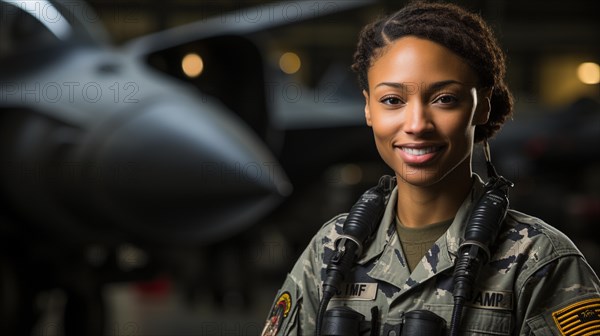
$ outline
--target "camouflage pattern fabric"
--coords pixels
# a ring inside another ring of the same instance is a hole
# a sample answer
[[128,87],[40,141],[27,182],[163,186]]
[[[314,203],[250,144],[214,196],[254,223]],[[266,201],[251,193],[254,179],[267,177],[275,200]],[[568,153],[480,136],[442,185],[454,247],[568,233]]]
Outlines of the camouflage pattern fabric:
[[[566,236],[541,220],[510,209],[496,242],[491,248],[492,256],[479,275],[472,298],[464,308],[460,335],[600,335],[600,282],[580,252]],[[338,297],[334,297],[327,307],[348,306],[371,320],[371,307],[378,306],[380,315],[380,335],[388,335],[395,325],[401,324],[404,312],[420,309],[430,310],[446,320],[449,328],[453,306],[453,266],[471,208],[483,190],[481,181],[476,175],[473,190],[463,203],[446,233],[438,239],[413,271],[409,273],[394,225],[397,189],[392,192],[376,235],[357,263],[347,282],[343,284]],[[264,335],[314,335],[316,314],[321,296],[321,285],[328,262],[334,249],[334,242],[341,233],[346,214],[341,214],[327,222],[314,237],[287,277],[273,305],[272,312],[282,303],[282,297],[290,298],[289,312],[278,320]]]

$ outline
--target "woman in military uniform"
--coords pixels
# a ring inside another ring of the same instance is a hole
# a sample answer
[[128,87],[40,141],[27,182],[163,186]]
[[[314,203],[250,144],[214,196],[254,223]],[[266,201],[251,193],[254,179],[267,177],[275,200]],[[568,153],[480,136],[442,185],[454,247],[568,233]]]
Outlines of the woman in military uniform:
[[[505,83],[505,58],[491,30],[479,16],[452,4],[413,3],[393,14],[367,25],[361,32],[353,65],[365,98],[365,122],[372,128],[378,152],[395,173],[397,185],[391,193],[382,219],[373,237],[328,307],[347,306],[369,319],[378,319],[376,335],[398,335],[405,313],[419,309],[431,311],[450,323],[453,306],[453,271],[458,249],[463,240],[467,219],[482,191],[482,180],[472,172],[471,159],[474,144],[491,138],[512,112],[512,97]],[[600,282],[580,252],[566,236],[541,220],[509,209],[491,251],[489,262],[483,266],[464,311],[460,327],[460,335],[600,335]],[[341,233],[346,214],[341,214],[325,224],[315,236],[287,277],[274,302],[262,335],[313,335],[325,269],[335,248],[334,243]],[[377,316],[373,316],[373,307],[378,307]]]

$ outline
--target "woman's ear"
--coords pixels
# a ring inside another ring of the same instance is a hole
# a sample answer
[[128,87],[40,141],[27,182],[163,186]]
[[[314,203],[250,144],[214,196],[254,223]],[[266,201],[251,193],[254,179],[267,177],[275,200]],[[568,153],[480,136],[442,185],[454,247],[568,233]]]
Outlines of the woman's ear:
[[365,90],[362,91],[364,98],[365,96],[365,106],[364,110],[365,112],[365,116],[366,122],[368,126],[372,126],[371,118],[370,114],[369,105],[369,93]]
[[477,105],[473,119],[473,125],[482,125],[488,122],[491,110],[491,98],[492,88],[485,88],[478,91],[478,99]]

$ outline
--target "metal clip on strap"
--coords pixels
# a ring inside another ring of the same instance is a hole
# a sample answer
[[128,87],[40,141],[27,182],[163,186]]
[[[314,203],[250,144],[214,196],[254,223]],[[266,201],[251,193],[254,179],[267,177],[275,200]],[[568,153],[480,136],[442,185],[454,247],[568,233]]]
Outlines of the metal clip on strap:
[[342,249],[338,251],[340,251],[344,252],[344,248],[345,242],[346,239],[352,241],[357,245],[356,256],[358,259],[362,255],[363,247],[362,243],[358,241],[359,240],[354,237],[349,235],[341,234],[336,240],[334,245],[335,245],[336,250],[338,250],[338,245],[339,245],[341,241],[342,245]]
[[465,240],[460,246],[460,248],[467,245],[473,245],[477,246],[482,249],[487,256],[489,258],[491,254],[489,248],[480,242],[475,240]]

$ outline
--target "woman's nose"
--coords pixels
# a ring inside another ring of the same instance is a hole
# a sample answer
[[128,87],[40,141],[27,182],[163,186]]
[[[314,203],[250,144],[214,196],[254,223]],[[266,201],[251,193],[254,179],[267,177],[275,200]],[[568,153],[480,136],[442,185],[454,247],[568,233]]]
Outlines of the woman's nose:
[[433,125],[430,119],[426,109],[424,105],[420,102],[413,102],[409,103],[405,111],[405,120],[403,129],[405,133],[410,134],[418,135],[430,132],[433,130]]

